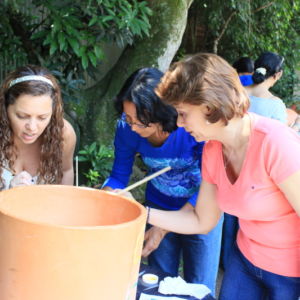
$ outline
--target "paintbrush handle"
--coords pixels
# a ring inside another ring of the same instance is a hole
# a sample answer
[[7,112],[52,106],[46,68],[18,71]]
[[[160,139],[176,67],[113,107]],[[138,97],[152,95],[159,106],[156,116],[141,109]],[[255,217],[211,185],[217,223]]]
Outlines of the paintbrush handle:
[[121,190],[116,194],[121,195],[124,193],[125,193],[130,190],[135,188],[140,185],[162,174],[170,170],[171,168],[172,167],[168,166],[150,175],[135,183]]

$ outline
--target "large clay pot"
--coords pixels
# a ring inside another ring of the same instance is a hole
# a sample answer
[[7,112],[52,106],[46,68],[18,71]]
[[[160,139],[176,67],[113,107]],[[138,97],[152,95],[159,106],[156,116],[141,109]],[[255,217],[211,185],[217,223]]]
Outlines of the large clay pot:
[[137,281],[143,241],[146,216],[145,208],[133,200],[99,190],[69,186],[40,185],[36,186],[20,187],[0,192],[0,300],[131,300],[135,299]]

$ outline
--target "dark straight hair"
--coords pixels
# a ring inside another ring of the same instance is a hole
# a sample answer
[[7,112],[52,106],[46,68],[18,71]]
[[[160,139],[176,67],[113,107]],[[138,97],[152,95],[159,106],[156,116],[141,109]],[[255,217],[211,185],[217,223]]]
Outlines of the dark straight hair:
[[155,68],[142,68],[135,71],[125,82],[119,93],[114,100],[114,104],[119,117],[122,115],[124,101],[132,102],[136,106],[137,118],[142,124],[147,125],[150,123],[159,123],[162,127],[163,131],[172,132],[177,128],[176,121],[177,123],[177,113],[175,108],[161,101],[161,100],[155,92],[155,89],[158,85],[163,75],[161,71]]
[[[274,75],[282,70],[284,59],[283,57],[275,53],[271,52],[263,52],[255,61],[254,66],[255,68],[254,73],[252,77],[254,84],[258,84],[262,82],[268,78]],[[260,71],[260,67],[261,68],[265,69],[265,74],[264,74]]]
[[254,71],[254,63],[252,59],[248,57],[242,57],[235,61],[232,66],[237,70],[237,73],[251,73],[251,75]]

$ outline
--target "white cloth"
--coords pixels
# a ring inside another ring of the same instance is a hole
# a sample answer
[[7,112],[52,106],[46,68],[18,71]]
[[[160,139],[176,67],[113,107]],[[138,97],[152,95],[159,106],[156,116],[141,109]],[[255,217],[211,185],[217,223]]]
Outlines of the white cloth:
[[9,171],[7,169],[3,168],[2,175],[2,179],[3,177],[5,188],[4,186],[5,191],[7,189],[9,189],[10,182],[13,178],[13,174]]
[[153,295],[145,294],[142,293],[140,296],[139,300],[183,300],[182,298],[174,297],[169,297]]
[[188,283],[180,277],[167,277],[163,279],[165,280],[160,281],[159,286],[159,290],[158,288],[159,293],[164,294],[188,295],[195,297],[199,299],[202,299],[212,291],[207,287],[208,286],[202,284]]

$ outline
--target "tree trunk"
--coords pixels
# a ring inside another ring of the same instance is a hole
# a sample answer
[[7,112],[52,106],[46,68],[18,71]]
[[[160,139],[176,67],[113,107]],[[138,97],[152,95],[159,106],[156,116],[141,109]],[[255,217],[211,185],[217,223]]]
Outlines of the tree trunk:
[[170,64],[180,45],[186,24],[188,9],[193,0],[161,0],[159,1],[150,1],[153,14],[150,20],[151,28],[149,37],[138,40],[131,46],[126,47],[116,64],[106,75],[103,79],[87,90],[82,93],[82,104],[84,107],[85,115],[80,117],[78,121],[81,133],[81,147],[96,140],[106,144],[111,144],[114,135],[115,127],[115,113],[112,100],[119,91],[127,77],[135,70],[142,67],[156,67],[165,72]]

